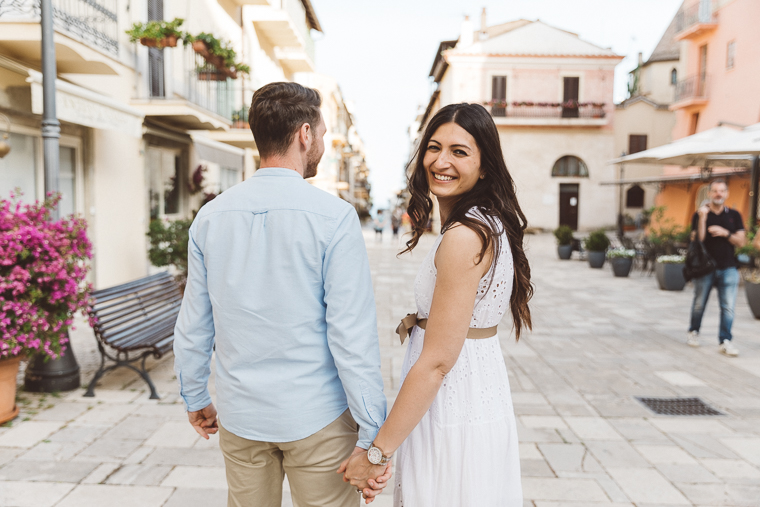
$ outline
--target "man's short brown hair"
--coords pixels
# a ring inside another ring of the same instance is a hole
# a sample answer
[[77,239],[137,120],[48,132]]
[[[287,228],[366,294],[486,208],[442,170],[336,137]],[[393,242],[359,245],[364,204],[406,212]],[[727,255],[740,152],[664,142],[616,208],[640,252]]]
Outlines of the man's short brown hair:
[[260,88],[254,93],[249,113],[249,122],[260,156],[264,157],[285,154],[290,146],[294,136],[304,123],[308,123],[314,131],[321,120],[320,111],[321,97],[318,91],[293,82],[274,82]]
[[711,190],[714,184],[722,184],[728,187],[726,180],[722,178],[716,178],[711,181],[708,185],[708,189]]

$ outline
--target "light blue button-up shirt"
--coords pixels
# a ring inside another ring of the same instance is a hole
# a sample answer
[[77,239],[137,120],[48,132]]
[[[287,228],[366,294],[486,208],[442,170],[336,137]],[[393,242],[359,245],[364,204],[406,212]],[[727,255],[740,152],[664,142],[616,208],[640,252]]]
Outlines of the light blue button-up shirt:
[[262,168],[246,181],[226,191],[201,209],[190,228],[187,286],[175,330],[175,369],[187,411],[198,411],[212,402],[208,388],[211,356],[215,344],[217,408],[222,425],[233,434],[253,441],[288,442],[308,437],[336,420],[348,407],[359,426],[359,446],[367,448],[386,418],[386,401],[383,393],[375,305],[367,254],[357,214],[351,205],[312,186],[293,170],[278,168]]

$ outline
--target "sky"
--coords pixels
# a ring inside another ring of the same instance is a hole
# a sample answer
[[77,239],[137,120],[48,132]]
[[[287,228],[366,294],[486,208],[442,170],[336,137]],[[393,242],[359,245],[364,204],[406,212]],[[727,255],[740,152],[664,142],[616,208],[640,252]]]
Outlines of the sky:
[[357,129],[364,142],[372,187],[372,195],[375,207],[384,208],[397,191],[404,187],[404,168],[410,155],[409,126],[416,116],[418,108],[427,105],[432,88],[429,72],[440,41],[458,39],[464,15],[469,15],[476,29],[480,27],[480,14],[483,7],[487,9],[487,24],[491,26],[517,19],[539,20],[555,27],[577,33],[581,39],[612,50],[625,58],[616,69],[614,99],[616,103],[626,98],[627,73],[636,67],[639,52],[648,58],[683,0],[352,0],[311,0],[325,33],[312,32],[315,40],[317,71],[335,78],[342,89],[344,100],[353,102]]

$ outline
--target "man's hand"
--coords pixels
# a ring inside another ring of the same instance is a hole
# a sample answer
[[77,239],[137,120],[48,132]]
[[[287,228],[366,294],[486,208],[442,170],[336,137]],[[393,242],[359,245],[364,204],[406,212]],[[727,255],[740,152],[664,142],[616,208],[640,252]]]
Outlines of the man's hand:
[[188,412],[188,418],[190,423],[199,435],[208,441],[209,437],[209,434],[214,434],[218,432],[217,416],[217,412],[212,402],[211,404],[200,410],[193,412]]
[[708,226],[707,231],[714,237],[724,237],[728,238],[731,234],[728,230],[718,225]]
[[697,211],[699,215],[700,218],[706,218],[710,211],[710,209],[708,205],[702,205]]
[[[366,504],[372,503],[377,495],[381,493],[386,486],[388,481],[392,475],[392,465],[390,461],[386,466],[378,466],[370,464],[367,458],[367,450],[357,446],[349,458],[344,461],[340,466],[337,473],[344,474],[343,480],[350,483],[360,489]],[[364,460],[368,466],[380,471],[379,474],[368,476],[373,478],[365,478],[365,483],[355,482],[350,479],[347,469],[351,460],[358,460],[363,454]]]

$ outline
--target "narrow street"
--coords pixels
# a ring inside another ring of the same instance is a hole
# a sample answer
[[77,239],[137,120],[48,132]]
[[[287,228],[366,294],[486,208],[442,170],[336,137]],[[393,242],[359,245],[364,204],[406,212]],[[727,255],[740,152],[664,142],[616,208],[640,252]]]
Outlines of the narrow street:
[[[649,507],[669,505],[760,507],[760,322],[752,318],[742,288],[737,301],[734,340],[742,355],[732,360],[717,353],[718,300],[713,293],[703,324],[701,349],[691,349],[684,342],[691,299],[691,286],[683,292],[660,292],[654,278],[635,272],[627,279],[614,278],[608,268],[592,271],[584,261],[558,261],[551,235],[529,236],[527,241],[536,291],[532,306],[534,330],[517,343],[505,333],[501,334],[518,424],[526,507]],[[0,506],[77,506],[211,507],[227,505],[223,460],[214,437],[208,442],[199,438],[188,424],[176,390],[171,356],[152,364],[152,374],[163,399],[150,401],[143,381],[125,368],[105,376],[94,398],[83,398],[81,390],[56,396],[20,393],[21,414],[10,426],[0,427]],[[413,282],[417,268],[434,238],[425,237],[413,255],[394,256],[399,249],[387,230],[383,242],[376,242],[372,230],[364,231],[373,273],[386,395],[391,403],[398,391],[403,350],[394,332],[399,318],[414,310]],[[635,397],[698,397],[725,415],[680,417],[655,415]],[[97,367],[96,343],[90,329],[82,321],[72,337],[85,384]],[[392,495],[386,492],[372,505],[380,507],[392,506]],[[292,505],[286,493],[282,506]]]

